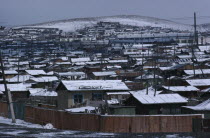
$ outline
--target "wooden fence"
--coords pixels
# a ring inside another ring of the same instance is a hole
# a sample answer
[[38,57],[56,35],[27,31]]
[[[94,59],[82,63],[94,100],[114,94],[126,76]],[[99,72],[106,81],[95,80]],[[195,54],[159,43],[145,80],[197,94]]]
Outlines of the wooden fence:
[[130,116],[117,116],[105,115],[89,114],[69,113],[62,111],[53,110],[41,108],[37,108],[28,106],[26,106],[25,113],[25,121],[38,124],[44,125],[50,123],[56,128],[60,129],[79,130],[95,131],[102,132],[126,133],[142,133],[165,132],[192,132],[193,124],[193,119],[202,118],[202,115],[152,115],[148,115],[142,116],[144,115]]
[[[125,133],[142,133],[165,132],[193,132],[193,127],[195,130],[195,126],[193,126],[193,120],[203,120],[201,115],[189,115],[191,114],[183,115],[151,115],[121,116],[103,115],[91,114],[67,113],[67,112],[50,109],[41,108],[26,106],[24,115],[25,121],[37,124],[46,125],[44,124],[50,123],[56,128],[60,129],[75,130],[82,130],[102,132]],[[0,116],[8,117],[8,108],[7,103],[0,102]],[[206,123],[207,125],[205,127],[210,125]],[[197,123],[201,124],[200,122]]]
[[7,117],[8,117],[8,106],[6,102],[0,102],[0,116]]

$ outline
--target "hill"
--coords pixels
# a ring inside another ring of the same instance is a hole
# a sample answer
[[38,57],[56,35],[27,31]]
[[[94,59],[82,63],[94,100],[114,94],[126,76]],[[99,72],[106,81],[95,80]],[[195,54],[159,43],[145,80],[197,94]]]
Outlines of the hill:
[[81,29],[88,26],[92,26],[96,24],[96,23],[100,21],[119,22],[122,24],[126,25],[143,26],[149,26],[156,27],[169,28],[179,30],[193,30],[192,26],[190,25],[183,24],[163,19],[158,19],[158,18],[142,16],[132,15],[121,15],[117,16],[113,16],[99,17],[83,18],[80,18],[64,20],[55,21],[42,23],[30,25],[27,26],[39,27],[54,28],[58,28],[66,32],[73,31],[78,30],[76,29]]

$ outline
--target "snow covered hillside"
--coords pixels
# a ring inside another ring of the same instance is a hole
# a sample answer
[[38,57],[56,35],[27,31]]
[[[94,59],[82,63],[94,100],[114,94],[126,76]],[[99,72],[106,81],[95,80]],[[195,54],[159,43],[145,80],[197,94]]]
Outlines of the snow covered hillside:
[[204,29],[206,31],[210,31],[210,23],[205,24],[199,25],[199,27]]
[[82,28],[95,25],[96,23],[100,21],[119,22],[122,24],[126,25],[143,26],[147,26],[158,27],[175,29],[180,30],[193,30],[192,26],[174,22],[168,20],[160,19],[152,17],[139,16],[135,15],[118,15],[120,16],[115,16],[99,17],[85,18],[81,18],[65,20],[56,21],[43,23],[30,25],[28,26],[39,27],[54,28],[58,28],[66,32],[69,32],[74,31],[78,29],[82,29]]

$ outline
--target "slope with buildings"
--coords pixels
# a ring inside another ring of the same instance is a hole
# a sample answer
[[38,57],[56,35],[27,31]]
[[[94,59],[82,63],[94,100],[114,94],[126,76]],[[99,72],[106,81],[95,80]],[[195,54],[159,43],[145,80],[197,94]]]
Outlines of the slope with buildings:
[[[144,115],[165,114],[174,114],[191,113],[187,110],[196,110],[197,113],[210,110],[207,108],[199,108],[202,101],[206,105],[209,98],[210,86],[210,46],[207,33],[199,33],[197,46],[194,34],[191,29],[181,29],[174,27],[174,23],[165,20],[166,25],[158,25],[161,20],[142,18],[141,22],[146,21],[148,22],[152,20],[153,22],[142,24],[139,23],[140,18],[135,16],[127,19],[126,16],[115,17],[105,18],[101,21],[101,18],[94,19],[94,23],[90,20],[87,25],[78,23],[76,19],[75,23],[65,22],[67,28],[75,25],[82,26],[68,32],[59,27],[59,23],[42,24],[35,26],[31,26],[17,27],[9,29],[2,29],[0,33],[0,41],[7,86],[11,92],[14,102],[23,102],[30,105],[48,108],[59,109],[70,112],[80,112],[106,114],[140,114]],[[2,76],[3,75],[0,71],[0,97],[2,101],[6,100]],[[210,113],[205,112],[206,118]],[[135,18],[135,20],[130,19]]]

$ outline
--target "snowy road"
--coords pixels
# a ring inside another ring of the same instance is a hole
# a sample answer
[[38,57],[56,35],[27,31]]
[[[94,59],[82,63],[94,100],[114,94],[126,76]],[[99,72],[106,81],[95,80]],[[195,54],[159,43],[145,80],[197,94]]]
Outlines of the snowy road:
[[86,137],[115,137],[116,135],[112,133],[96,133],[92,132],[74,131],[65,131],[54,129],[47,129],[35,128],[31,128],[20,126],[5,124],[1,124],[0,122],[0,137],[29,137],[33,138],[40,137],[38,138],[51,137]]
[[[99,138],[106,137],[116,137],[120,138],[125,137],[134,138],[132,137],[139,138],[196,138],[196,135],[192,136],[191,134],[162,134],[158,133],[150,134],[124,134],[106,133],[87,132],[85,131],[75,131],[63,130],[51,129],[35,128],[31,128],[9,124],[4,124],[0,123],[0,137],[4,137],[11,138],[18,137],[37,138],[51,138],[74,137],[82,138],[84,137],[88,138],[87,137],[93,138],[91,137],[101,137]],[[208,137],[206,138],[209,138],[209,134]]]

